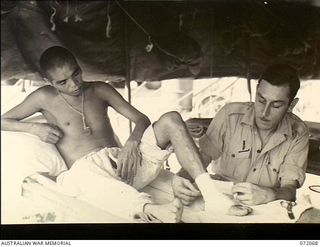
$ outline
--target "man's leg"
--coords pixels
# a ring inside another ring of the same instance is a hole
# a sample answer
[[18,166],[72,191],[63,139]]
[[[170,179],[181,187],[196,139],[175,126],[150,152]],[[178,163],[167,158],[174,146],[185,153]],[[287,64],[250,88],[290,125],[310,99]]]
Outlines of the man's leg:
[[181,116],[178,112],[169,112],[162,115],[157,122],[153,126],[158,146],[164,149],[171,143],[173,147],[178,160],[181,165],[190,175],[194,179],[201,174],[206,173],[199,151],[194,142]]
[[162,205],[154,205],[150,196],[145,193],[141,193],[127,184],[112,176],[112,172],[108,173],[112,168],[108,156],[104,154],[104,149],[79,160],[67,171],[60,175],[57,179],[57,183],[66,191],[104,210],[126,219],[133,220],[135,216],[143,212],[151,214],[163,222],[176,222],[180,220],[181,216],[182,205],[175,202]]
[[230,199],[221,193],[218,189],[215,182],[210,177],[204,167],[200,153],[187,129],[187,128],[180,114],[176,112],[168,112],[161,116],[159,120],[154,125],[154,131],[157,141],[158,146],[164,149],[171,143],[178,160],[183,169],[185,169],[196,182],[203,197],[204,198],[206,210],[211,210],[224,213],[234,203]]

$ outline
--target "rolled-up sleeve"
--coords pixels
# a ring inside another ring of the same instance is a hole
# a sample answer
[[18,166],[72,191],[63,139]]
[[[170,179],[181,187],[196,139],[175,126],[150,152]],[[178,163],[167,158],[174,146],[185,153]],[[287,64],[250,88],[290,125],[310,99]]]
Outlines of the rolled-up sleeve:
[[305,178],[305,174],[307,165],[307,161],[309,146],[309,139],[308,137],[309,135],[307,130],[304,134],[298,136],[294,139],[286,156],[283,164],[280,169],[279,176],[281,185],[281,181],[298,181],[298,187],[301,187],[303,185]]
[[218,112],[211,122],[206,132],[199,140],[200,151],[211,158],[211,159],[215,160],[219,158],[223,150],[224,143],[224,139],[227,127],[227,105],[226,105]]

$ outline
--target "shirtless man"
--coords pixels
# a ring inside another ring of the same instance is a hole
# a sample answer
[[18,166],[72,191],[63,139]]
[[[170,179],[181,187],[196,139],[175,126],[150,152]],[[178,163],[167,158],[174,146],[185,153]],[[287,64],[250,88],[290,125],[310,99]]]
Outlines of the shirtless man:
[[[134,185],[134,179],[139,170],[145,169],[146,174],[149,168],[148,164],[141,165],[141,157],[145,158],[143,154],[148,146],[153,133],[152,128],[146,133],[150,135],[142,139],[143,134],[150,124],[150,120],[143,114],[126,102],[114,88],[103,82],[87,82],[82,80],[82,72],[75,58],[67,49],[60,47],[51,47],[42,54],[40,64],[44,78],[50,85],[42,87],[32,93],[21,103],[6,113],[2,115],[1,124],[2,130],[27,132],[37,136],[44,142],[55,144],[63,158],[69,170],[57,176],[57,182],[72,195],[76,195],[78,190],[89,195],[93,202],[99,201],[102,196],[106,199],[96,205],[122,216],[128,212],[130,220],[135,214],[143,211],[148,214],[152,214],[160,220],[166,222],[180,221],[182,206],[179,200],[165,205],[154,205],[149,196],[139,192],[130,185]],[[117,157],[117,166],[103,156],[110,156],[111,150],[103,148],[117,146],[107,112],[108,107],[111,107],[128,119],[135,123],[135,128]],[[38,123],[21,121],[37,112],[41,112],[48,123]],[[154,129],[164,130],[160,126],[166,123],[168,117],[164,117],[154,125]],[[101,159],[104,163],[98,162],[89,169],[88,159],[94,160]],[[167,152],[157,147],[160,151],[160,161],[162,161],[161,150],[167,157]],[[170,140],[163,139],[163,147],[167,146]],[[154,178],[152,173],[145,183]],[[151,173],[158,169],[151,169]],[[97,166],[105,171],[103,173]],[[111,182],[110,177],[115,178]]]
[[[198,176],[206,173],[199,153],[180,115],[175,112],[170,112],[163,115],[157,122],[150,126],[150,120],[143,114],[126,102],[116,90],[104,82],[87,82],[82,80],[82,72],[74,56],[66,49],[62,47],[51,47],[44,52],[40,59],[41,72],[45,80],[49,85],[42,87],[31,93],[22,103],[2,115],[1,130],[28,132],[37,136],[43,141],[55,144],[68,166],[68,170],[61,173],[56,179],[57,184],[67,193],[73,196],[85,196],[91,203],[116,215],[131,219],[142,213],[155,217],[163,222],[178,222],[181,217],[183,207],[181,201],[177,199],[170,203],[162,205],[157,205],[153,203],[149,195],[136,191],[149,183],[159,174],[163,163],[174,149],[180,163],[196,181],[206,180],[207,176]],[[117,145],[107,112],[108,107],[112,107],[121,114],[135,123],[135,128],[118,155],[113,152]],[[48,123],[33,123],[25,119],[37,112],[42,112]],[[199,196],[200,192],[196,188],[189,193],[193,196]],[[108,158],[113,155],[117,156],[117,164]],[[200,191],[204,186],[199,185]],[[204,177],[204,179],[195,179],[199,177]]]

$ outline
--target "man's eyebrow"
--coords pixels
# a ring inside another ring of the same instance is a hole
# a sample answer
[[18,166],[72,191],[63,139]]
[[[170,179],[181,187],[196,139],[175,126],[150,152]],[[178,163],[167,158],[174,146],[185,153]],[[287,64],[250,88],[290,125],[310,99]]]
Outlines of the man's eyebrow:
[[[274,100],[276,101],[272,101],[272,103],[285,103],[285,101],[281,100]],[[258,96],[262,98],[264,100],[266,99],[258,92]]]

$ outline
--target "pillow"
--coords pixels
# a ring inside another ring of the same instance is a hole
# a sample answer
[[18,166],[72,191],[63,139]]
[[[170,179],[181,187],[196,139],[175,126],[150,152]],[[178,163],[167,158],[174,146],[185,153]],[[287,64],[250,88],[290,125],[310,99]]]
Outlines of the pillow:
[[14,182],[14,187],[19,186],[20,190],[15,192],[21,193],[21,183],[23,182],[24,178],[38,172],[46,172],[53,176],[56,176],[63,171],[67,169],[67,167],[63,159],[55,146],[55,145],[43,142],[36,136],[20,132],[1,131],[1,163],[3,179],[10,182],[11,186]]

